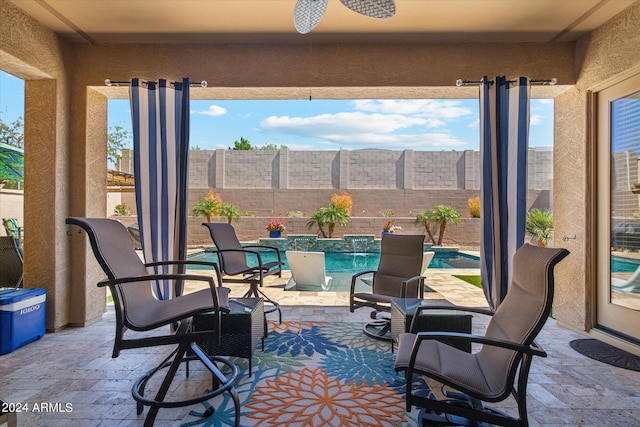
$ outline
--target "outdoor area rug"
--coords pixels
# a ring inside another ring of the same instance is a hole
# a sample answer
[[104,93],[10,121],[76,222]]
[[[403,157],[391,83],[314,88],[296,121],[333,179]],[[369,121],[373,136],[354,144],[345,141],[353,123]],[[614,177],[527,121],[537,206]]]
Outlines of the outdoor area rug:
[[640,357],[595,339],[578,339],[569,342],[570,347],[579,353],[590,358],[613,366],[636,371],[640,371]]
[[[405,375],[394,371],[395,353],[390,352],[390,343],[369,338],[362,331],[360,323],[284,322],[280,324],[271,324],[264,351],[258,346],[254,354],[252,376],[248,376],[248,364],[245,359],[233,358],[240,370],[236,386],[241,405],[241,426],[403,426],[416,425],[417,409],[410,413],[405,413]],[[228,392],[214,400],[200,404],[201,408],[191,410],[181,426],[216,426],[233,425],[234,419],[233,403]],[[428,393],[427,385],[417,377],[415,387],[422,387]],[[201,417],[212,405],[216,411],[207,418]]]

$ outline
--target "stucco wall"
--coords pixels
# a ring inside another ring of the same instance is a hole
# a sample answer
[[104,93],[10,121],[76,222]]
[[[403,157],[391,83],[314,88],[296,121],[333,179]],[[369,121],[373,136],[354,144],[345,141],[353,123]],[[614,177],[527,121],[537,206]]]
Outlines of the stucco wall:
[[[576,86],[555,99],[554,137],[555,141],[554,179],[555,244],[570,249],[571,255],[558,267],[554,315],[560,323],[579,329],[588,330],[594,325],[594,296],[595,278],[589,273],[595,262],[595,231],[591,227],[591,221],[595,214],[591,209],[594,195],[591,167],[595,154],[591,151],[590,116],[594,107],[589,101],[589,91],[598,91],[640,71],[640,2],[636,2],[633,6],[592,33],[585,36],[577,42],[575,62]],[[561,241],[562,237],[577,235],[577,240]]]

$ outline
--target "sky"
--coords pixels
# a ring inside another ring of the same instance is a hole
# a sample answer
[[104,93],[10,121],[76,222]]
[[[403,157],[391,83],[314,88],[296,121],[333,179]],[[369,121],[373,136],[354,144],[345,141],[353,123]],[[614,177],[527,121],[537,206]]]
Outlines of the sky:
[[[242,137],[256,147],[267,144],[284,145],[293,150],[327,150],[372,148],[402,150],[479,150],[478,99],[414,100],[409,99],[389,100],[314,100],[192,100],[190,106],[190,146],[202,149],[227,149]],[[549,99],[532,99],[530,114],[530,147],[551,147],[553,143],[553,101]],[[24,82],[0,70],[0,118],[9,124],[20,116],[24,117]],[[109,100],[108,117],[109,128],[120,126],[131,130],[131,112],[128,100]]]

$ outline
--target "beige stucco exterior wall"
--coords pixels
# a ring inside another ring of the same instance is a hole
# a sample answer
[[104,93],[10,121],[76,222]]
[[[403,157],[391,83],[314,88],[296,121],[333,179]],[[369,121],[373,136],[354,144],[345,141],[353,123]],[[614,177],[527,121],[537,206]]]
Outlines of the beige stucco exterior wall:
[[[593,325],[595,277],[590,274],[591,268],[595,263],[595,230],[590,226],[594,214],[591,207],[594,199],[590,170],[590,159],[595,155],[591,149],[591,135],[588,130],[592,124],[590,119],[591,105],[588,91],[597,91],[634,73],[640,72],[640,1],[630,8],[578,42],[576,49],[575,72],[577,80],[575,87],[557,97],[555,101],[554,137],[555,141],[554,164],[554,185],[555,245],[568,248],[572,254],[558,267],[554,315],[561,324],[580,330],[589,330]],[[562,237],[575,235],[578,239],[563,241]]]

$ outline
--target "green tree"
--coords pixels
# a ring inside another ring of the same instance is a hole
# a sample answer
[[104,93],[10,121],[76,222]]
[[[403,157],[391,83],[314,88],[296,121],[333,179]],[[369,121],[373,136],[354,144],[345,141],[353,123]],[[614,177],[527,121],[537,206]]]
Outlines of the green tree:
[[22,149],[24,148],[24,128],[22,120],[22,117],[18,117],[12,124],[6,124],[0,117],[0,142],[8,145]]
[[525,233],[529,236],[540,246],[545,246],[553,236],[553,213],[546,209],[532,209],[527,215],[525,227]]
[[434,225],[433,212],[429,210],[424,211],[420,212],[416,215],[415,224],[418,225],[423,225],[428,236],[432,243],[435,244],[435,240],[432,233],[431,228]]
[[438,205],[432,209],[432,217],[431,217],[434,222],[439,223],[439,233],[438,238],[437,245],[441,245],[444,233],[447,226],[449,224],[455,225],[459,223],[461,216],[456,209],[450,206]]
[[112,126],[109,131],[107,145],[107,154],[108,162],[115,166],[116,166],[118,161],[121,157],[121,153],[124,148],[131,148],[131,140],[132,136],[130,131],[119,125]]
[[265,144],[259,147],[259,150],[266,151],[268,151],[287,150],[289,148],[285,145],[280,145],[279,148],[276,144],[270,143],[269,144]]
[[254,150],[254,148],[250,142],[246,139],[242,137],[241,136],[240,141],[234,141],[234,145],[233,148],[229,147],[229,150],[248,150],[246,151]]
[[229,225],[234,221],[240,221],[241,215],[239,208],[235,205],[231,204],[223,204],[220,209],[219,214],[221,217],[225,217]]
[[310,229],[317,225],[322,236],[326,239],[327,235],[323,227],[326,226],[325,218],[323,214],[322,207],[317,211],[311,215],[306,225],[308,229]]

